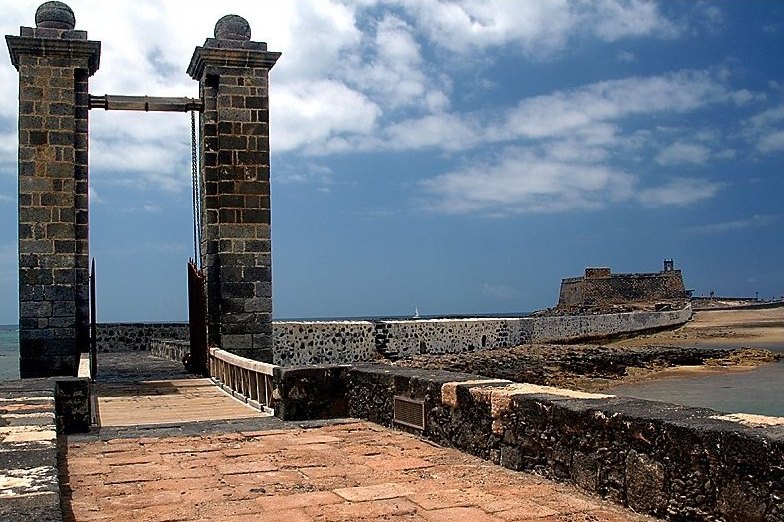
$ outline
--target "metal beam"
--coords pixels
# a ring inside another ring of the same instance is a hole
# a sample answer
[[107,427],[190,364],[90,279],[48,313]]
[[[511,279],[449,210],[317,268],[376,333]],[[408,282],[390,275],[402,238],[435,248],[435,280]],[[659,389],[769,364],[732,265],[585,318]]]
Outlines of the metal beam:
[[203,102],[199,99],[183,97],[163,97],[110,95],[96,96],[90,95],[89,100],[89,109],[102,108],[106,110],[111,110],[171,112],[178,112],[203,111]]

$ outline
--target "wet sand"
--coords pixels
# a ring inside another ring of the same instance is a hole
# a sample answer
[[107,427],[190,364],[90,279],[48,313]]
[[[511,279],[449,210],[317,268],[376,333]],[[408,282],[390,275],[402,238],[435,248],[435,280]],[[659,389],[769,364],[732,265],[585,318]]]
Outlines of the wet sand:
[[619,381],[599,389],[605,392],[653,400],[660,400],[692,406],[706,407],[727,412],[746,412],[777,416],[784,415],[784,406],[780,399],[784,390],[784,361],[774,362],[771,356],[784,354],[784,306],[776,309],[704,311],[696,312],[692,321],[678,329],[616,342],[613,346],[640,347],[651,345],[665,345],[705,348],[746,348],[724,359],[711,360],[700,366],[677,366],[654,371],[627,372],[627,376]]

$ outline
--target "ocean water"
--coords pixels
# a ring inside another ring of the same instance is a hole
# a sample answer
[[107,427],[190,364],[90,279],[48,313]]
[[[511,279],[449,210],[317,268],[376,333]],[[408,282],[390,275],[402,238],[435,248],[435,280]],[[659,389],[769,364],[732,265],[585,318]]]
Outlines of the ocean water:
[[727,413],[748,413],[780,417],[784,417],[784,361],[759,367],[749,371],[721,373],[683,377],[668,377],[608,389],[606,393],[656,401],[675,403],[687,406],[708,408]]
[[0,381],[5,380],[19,379],[19,346],[17,325],[0,325]]

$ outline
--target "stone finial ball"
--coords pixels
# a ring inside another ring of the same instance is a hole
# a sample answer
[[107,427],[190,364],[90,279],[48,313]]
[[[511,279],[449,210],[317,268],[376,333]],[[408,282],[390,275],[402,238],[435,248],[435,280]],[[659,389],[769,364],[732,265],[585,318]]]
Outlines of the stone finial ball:
[[251,37],[251,31],[249,23],[243,17],[236,15],[225,15],[216,23],[214,32],[215,38],[220,39],[249,41]]
[[75,29],[75,16],[73,11],[67,4],[57,1],[47,1],[39,6],[35,15],[35,20],[37,28],[48,28],[70,30]]

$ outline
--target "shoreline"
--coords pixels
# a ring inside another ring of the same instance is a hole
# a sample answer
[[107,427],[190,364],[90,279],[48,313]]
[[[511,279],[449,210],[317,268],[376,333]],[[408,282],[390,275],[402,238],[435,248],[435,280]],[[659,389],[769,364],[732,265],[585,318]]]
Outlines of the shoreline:
[[528,383],[554,386],[589,392],[609,392],[618,387],[653,381],[726,374],[743,374],[784,359],[784,307],[768,309],[745,309],[695,312],[691,321],[677,328],[598,344],[558,345],[528,345],[458,354],[420,356],[395,362],[397,366],[419,367],[464,372]]

